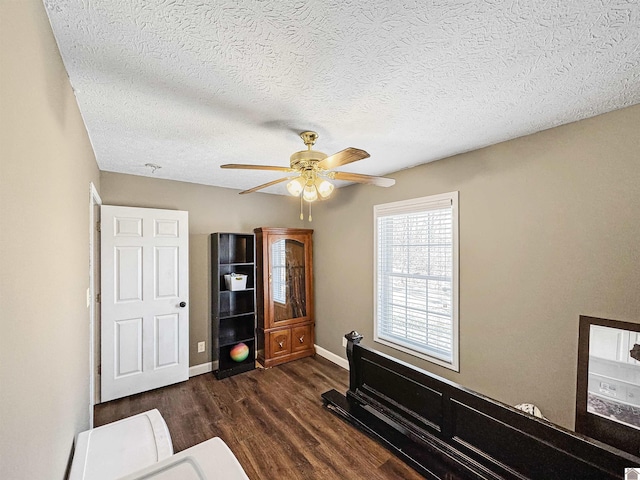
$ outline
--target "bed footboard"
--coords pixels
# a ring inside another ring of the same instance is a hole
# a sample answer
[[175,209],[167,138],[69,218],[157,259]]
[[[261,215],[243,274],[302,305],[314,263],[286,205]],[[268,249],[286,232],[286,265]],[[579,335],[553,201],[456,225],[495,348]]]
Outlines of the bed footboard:
[[425,477],[437,479],[563,479],[618,480],[624,478],[624,468],[640,466],[640,458],[575,433],[521,411],[359,344],[362,335],[352,332],[346,335],[350,374],[350,386],[345,396],[333,389],[321,395],[326,407],[379,441]]

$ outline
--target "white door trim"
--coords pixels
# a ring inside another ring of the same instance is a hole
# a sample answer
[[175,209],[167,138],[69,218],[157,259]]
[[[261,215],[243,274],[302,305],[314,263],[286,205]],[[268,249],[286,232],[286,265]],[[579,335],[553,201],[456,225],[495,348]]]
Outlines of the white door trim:
[[99,349],[99,345],[95,345],[95,331],[101,327],[95,323],[97,322],[96,315],[96,281],[95,277],[94,266],[100,261],[99,252],[97,256],[94,247],[97,236],[97,227],[98,219],[95,218],[95,206],[103,204],[101,198],[93,182],[90,182],[89,195],[90,196],[89,209],[89,290],[87,299],[89,312],[89,428],[93,428],[94,424],[94,405],[99,402],[96,397],[96,378],[95,378],[97,366],[94,360],[96,349]]

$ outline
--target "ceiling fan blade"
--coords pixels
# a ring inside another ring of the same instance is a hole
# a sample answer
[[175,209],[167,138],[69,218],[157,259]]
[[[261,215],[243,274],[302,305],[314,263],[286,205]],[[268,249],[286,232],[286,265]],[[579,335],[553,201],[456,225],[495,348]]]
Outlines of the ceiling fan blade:
[[260,170],[279,171],[290,172],[295,171],[289,167],[271,166],[260,165],[240,164],[226,164],[220,166],[220,168],[231,169],[245,169]]
[[350,147],[325,158],[317,164],[318,167],[323,169],[328,170],[356,161],[367,158],[371,155],[365,151],[357,148]]
[[255,187],[244,191],[240,192],[240,194],[246,194],[254,192],[277,184],[288,180],[294,177],[284,177]]
[[332,172],[331,177],[337,180],[342,180],[355,182],[360,183],[369,184],[382,187],[389,187],[395,185],[395,179],[353,173],[341,172]]

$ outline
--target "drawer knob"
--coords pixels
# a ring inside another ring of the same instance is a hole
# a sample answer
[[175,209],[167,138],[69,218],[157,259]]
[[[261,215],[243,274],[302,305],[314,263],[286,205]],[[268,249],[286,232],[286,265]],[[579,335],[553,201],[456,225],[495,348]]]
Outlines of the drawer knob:
[[300,343],[304,343],[304,335],[303,335],[299,337],[299,341]]
[[279,348],[282,349],[284,346],[284,340],[280,340],[282,341],[278,341]]

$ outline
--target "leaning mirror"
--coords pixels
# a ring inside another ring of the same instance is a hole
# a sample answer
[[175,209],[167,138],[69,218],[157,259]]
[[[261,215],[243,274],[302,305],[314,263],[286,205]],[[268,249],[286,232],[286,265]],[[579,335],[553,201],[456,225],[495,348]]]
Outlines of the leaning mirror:
[[578,376],[576,402],[576,431],[636,455],[640,454],[640,324],[582,316],[580,322],[578,360]]

